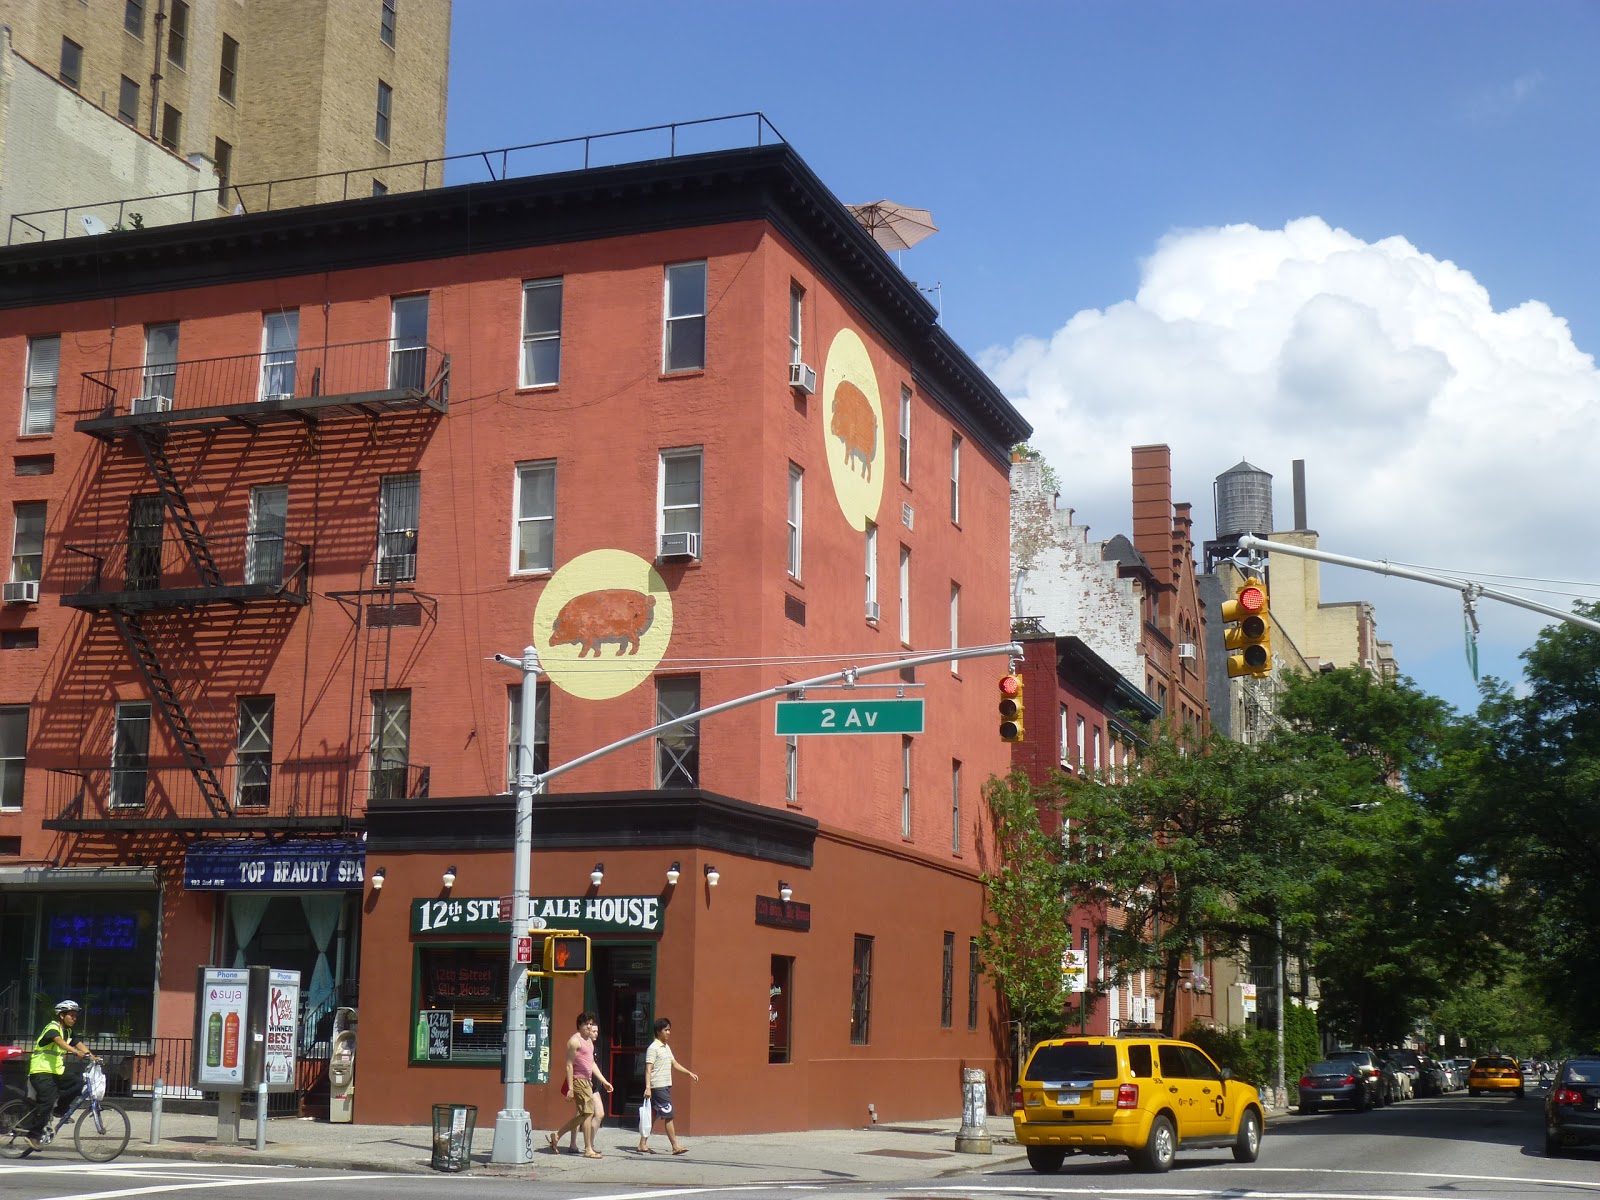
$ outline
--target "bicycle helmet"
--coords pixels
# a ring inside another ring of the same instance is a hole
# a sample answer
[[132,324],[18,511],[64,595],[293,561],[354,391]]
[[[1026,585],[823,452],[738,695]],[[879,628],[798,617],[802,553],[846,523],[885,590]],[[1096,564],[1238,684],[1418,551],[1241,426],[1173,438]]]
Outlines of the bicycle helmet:
[[56,1005],[54,1010],[57,1015],[69,1013],[77,1013],[81,1011],[81,1007],[76,1001],[70,1000],[63,1000]]

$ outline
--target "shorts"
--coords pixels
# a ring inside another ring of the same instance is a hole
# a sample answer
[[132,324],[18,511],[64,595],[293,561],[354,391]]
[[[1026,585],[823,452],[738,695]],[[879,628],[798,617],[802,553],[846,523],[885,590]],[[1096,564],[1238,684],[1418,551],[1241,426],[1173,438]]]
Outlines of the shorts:
[[673,1119],[674,1112],[671,1100],[671,1087],[656,1087],[651,1090],[651,1100],[653,1113],[656,1118],[666,1121]]
[[600,1096],[594,1091],[592,1079],[575,1077],[573,1081],[572,1097],[577,1115],[581,1117],[593,1114],[602,1115]]

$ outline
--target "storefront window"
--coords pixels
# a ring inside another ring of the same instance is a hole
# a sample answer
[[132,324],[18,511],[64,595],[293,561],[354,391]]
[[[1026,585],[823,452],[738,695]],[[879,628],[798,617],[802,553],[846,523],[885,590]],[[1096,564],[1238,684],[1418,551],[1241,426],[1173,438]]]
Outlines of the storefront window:
[[418,947],[416,953],[418,976],[410,1062],[462,1062],[501,1063],[503,1054],[502,1037],[507,998],[507,956],[503,944],[490,947]]
[[228,895],[225,924],[223,964],[233,967],[264,966],[301,972],[302,1037],[308,1043],[328,1040],[336,1006],[355,1003],[354,982],[357,976],[360,891],[284,894],[239,892]]
[[769,1063],[777,1064],[791,1062],[792,988],[794,961],[792,957],[773,955],[771,959],[771,980],[769,994]]

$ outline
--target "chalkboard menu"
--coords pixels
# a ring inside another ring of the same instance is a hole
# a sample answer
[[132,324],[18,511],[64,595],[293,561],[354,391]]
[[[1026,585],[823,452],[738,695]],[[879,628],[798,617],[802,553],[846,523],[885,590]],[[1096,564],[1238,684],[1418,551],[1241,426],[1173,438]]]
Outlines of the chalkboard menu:
[[414,1057],[417,1061],[449,1061],[452,1056],[452,1028],[453,1014],[451,1010],[419,1010],[415,1036]]

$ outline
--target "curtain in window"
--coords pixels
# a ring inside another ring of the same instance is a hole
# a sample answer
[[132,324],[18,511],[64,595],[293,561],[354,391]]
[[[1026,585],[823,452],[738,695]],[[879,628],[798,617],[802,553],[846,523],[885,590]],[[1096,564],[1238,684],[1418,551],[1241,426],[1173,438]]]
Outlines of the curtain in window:
[[303,1009],[302,1043],[313,1040],[315,1029],[323,1014],[331,1009],[336,999],[337,989],[327,954],[337,928],[343,900],[342,892],[329,895],[301,895],[301,901],[317,954]]
[[233,968],[247,967],[246,947],[254,937],[262,921],[271,898],[269,894],[243,893],[231,893],[228,898],[228,910],[236,947]]

